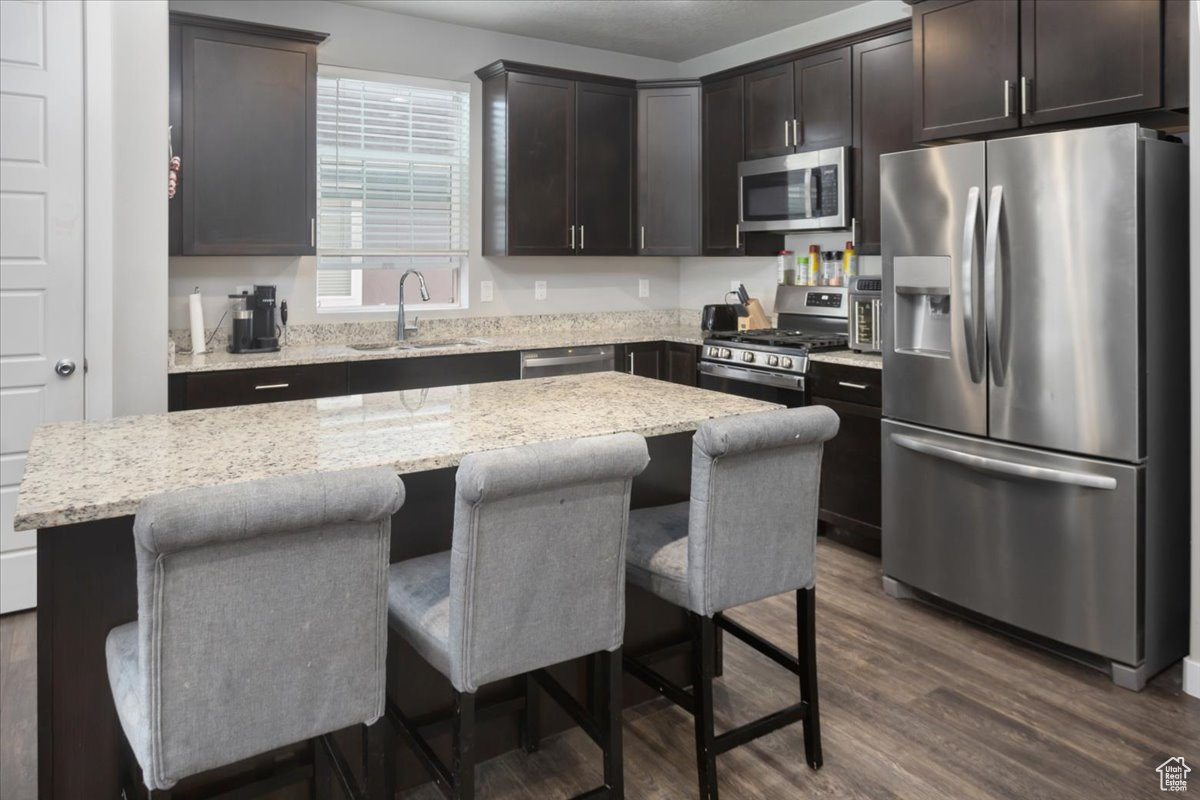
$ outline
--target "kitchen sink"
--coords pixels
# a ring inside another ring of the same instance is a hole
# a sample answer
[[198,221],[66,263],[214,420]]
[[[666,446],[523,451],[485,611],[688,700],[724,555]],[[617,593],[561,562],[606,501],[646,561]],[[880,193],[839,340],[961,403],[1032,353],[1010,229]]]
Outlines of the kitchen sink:
[[415,340],[349,344],[350,349],[361,351],[380,351],[468,347],[489,343],[484,339],[457,339],[455,340],[431,340],[425,341]]

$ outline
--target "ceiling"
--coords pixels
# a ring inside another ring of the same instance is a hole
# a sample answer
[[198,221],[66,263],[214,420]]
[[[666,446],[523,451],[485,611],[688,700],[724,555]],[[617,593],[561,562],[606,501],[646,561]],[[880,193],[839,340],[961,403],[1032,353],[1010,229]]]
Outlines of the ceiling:
[[343,0],[350,4],[453,24],[679,62],[864,3],[862,0],[457,0]]

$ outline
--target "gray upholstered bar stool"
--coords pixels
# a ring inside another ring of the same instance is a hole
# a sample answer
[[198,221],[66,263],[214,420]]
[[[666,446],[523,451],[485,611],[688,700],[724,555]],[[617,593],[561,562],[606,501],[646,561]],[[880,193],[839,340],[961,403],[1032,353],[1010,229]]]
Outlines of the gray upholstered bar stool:
[[[161,797],[182,778],[361,723],[371,724],[384,713],[387,633],[386,596],[391,517],[404,501],[404,486],[392,471],[380,468],[289,477],[161,494],[143,501],[134,521],[139,620],[111,630],[106,643],[108,674],[121,727],[152,797]],[[294,779],[312,781],[312,764],[291,764]],[[279,785],[277,774],[246,791]],[[129,765],[127,779],[136,779],[136,767]]]
[[[400,709],[389,707],[389,714],[446,797],[473,798],[475,694],[481,685],[525,674],[523,743],[527,750],[537,749],[537,689],[547,692],[604,750],[604,785],[581,796],[623,798],[621,730],[621,650],[624,627],[625,552],[631,483],[650,461],[644,438],[627,433],[584,439],[544,443],[474,454],[463,459],[458,469],[451,550],[393,564],[390,573],[389,606],[391,625],[422,657],[449,679],[455,692],[451,768],[440,762],[413,722]],[[586,656],[592,657],[597,713],[588,713],[543,668]]]
[[[822,444],[837,434],[839,417],[828,407],[814,406],[726,418],[703,423],[693,438],[691,501],[631,512],[627,580],[688,611],[693,624],[691,646],[694,683],[691,693],[671,682],[641,661],[625,658],[625,669],[693,714],[701,799],[717,800],[716,755],[802,719],[807,763],[815,770],[821,766],[814,623],[814,567]],[[714,678],[717,625],[799,676],[801,702],[717,736],[714,731],[712,684]],[[721,615],[724,610],[789,591],[796,591],[798,659]]]

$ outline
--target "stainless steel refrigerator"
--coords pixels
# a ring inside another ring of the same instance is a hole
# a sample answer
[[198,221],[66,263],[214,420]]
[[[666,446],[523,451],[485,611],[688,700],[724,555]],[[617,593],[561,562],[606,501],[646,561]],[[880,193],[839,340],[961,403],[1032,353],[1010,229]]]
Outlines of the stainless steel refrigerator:
[[885,589],[895,596],[935,597],[1029,639],[1109,670],[1117,684],[1139,690],[1148,678],[1186,654],[1188,573],[1188,149],[1132,124],[927,148],[882,156],[882,247],[884,286],[883,510],[882,555]]

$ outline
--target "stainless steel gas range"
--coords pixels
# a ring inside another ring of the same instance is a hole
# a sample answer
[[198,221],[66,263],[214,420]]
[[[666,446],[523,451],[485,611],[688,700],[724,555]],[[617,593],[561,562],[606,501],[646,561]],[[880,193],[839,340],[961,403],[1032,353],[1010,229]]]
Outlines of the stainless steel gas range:
[[809,366],[809,353],[822,350],[843,349],[848,346],[846,289],[842,287],[814,287],[780,286],[775,299],[781,328],[730,332],[714,332],[704,340],[699,368],[700,387],[797,407],[807,404],[807,374]]

